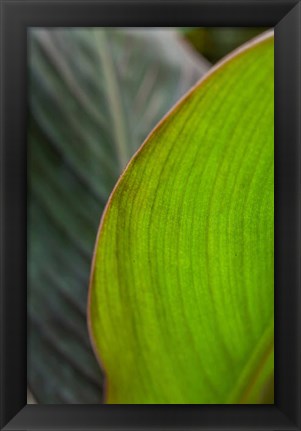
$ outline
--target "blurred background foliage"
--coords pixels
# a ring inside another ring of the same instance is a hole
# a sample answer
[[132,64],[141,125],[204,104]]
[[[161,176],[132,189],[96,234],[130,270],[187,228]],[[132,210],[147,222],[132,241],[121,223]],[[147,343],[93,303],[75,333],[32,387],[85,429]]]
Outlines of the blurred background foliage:
[[259,28],[111,29],[31,29],[28,34],[29,104],[28,143],[28,384],[31,394],[28,402],[49,403],[99,403],[102,399],[102,374],[92,351],[86,326],[86,305],[90,266],[100,217],[110,192],[128,160],[160,119],[185,92],[208,71],[211,65],[238,46],[264,30]]
[[184,36],[186,39],[193,47],[213,64],[242,44],[255,37],[266,30],[268,28],[238,28],[225,28],[219,27],[213,28],[187,28],[183,29]]

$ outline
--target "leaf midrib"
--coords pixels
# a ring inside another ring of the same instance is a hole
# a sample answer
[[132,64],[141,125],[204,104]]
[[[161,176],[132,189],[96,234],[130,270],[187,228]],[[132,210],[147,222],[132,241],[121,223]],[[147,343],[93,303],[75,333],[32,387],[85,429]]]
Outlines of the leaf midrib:
[[227,400],[227,403],[234,404],[246,404],[246,398],[256,383],[261,371],[272,353],[274,345],[273,340],[274,316],[271,316],[261,337],[260,337],[256,346],[253,350],[253,354],[249,357],[239,376],[238,382],[235,387],[231,392]]
[[116,75],[116,68],[111,50],[108,47],[108,42],[105,29],[101,34],[101,37],[96,37],[100,34],[94,31],[94,33],[96,44],[100,43],[102,48],[97,50],[102,60],[101,63],[105,82],[107,86],[107,90],[106,95],[112,120],[114,140],[116,144],[118,160],[121,170],[125,167],[131,155],[129,151],[128,138],[128,130],[125,124],[128,124],[125,111],[121,101],[119,87]]

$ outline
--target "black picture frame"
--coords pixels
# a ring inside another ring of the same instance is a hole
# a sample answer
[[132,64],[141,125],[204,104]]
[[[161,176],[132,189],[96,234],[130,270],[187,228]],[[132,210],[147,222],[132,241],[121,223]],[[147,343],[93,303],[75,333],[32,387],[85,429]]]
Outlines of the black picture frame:
[[[300,340],[300,151],[300,81],[301,71],[300,34],[301,0],[231,0],[181,1],[163,0],[159,1],[83,0],[1,0],[1,247],[1,430],[48,430],[61,429],[80,430],[151,429],[254,430],[300,430]],[[275,27],[275,405],[269,405],[100,405],[26,405],[27,368],[26,363],[27,336],[26,331],[27,308],[26,303],[26,282],[27,274],[26,251],[26,176],[27,62],[26,30],[32,26],[257,26]]]

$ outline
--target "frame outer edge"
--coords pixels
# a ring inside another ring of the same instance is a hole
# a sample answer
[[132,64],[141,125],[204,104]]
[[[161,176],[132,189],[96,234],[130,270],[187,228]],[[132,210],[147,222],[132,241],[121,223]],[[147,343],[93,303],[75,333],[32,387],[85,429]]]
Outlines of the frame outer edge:
[[[11,427],[7,423],[11,418],[11,414],[12,410],[11,408],[7,410],[7,400],[5,399],[7,386],[8,385],[3,383],[8,363],[8,361],[4,362],[4,357],[7,353],[6,344],[5,333],[7,333],[7,317],[9,313],[5,306],[7,303],[7,297],[4,293],[4,285],[7,280],[7,275],[6,268],[4,268],[4,265],[7,261],[4,256],[4,252],[7,251],[6,243],[4,241],[7,236],[5,234],[6,226],[6,222],[10,220],[8,212],[4,209],[6,201],[7,185],[8,174],[7,173],[7,169],[5,169],[6,155],[4,144],[8,145],[8,141],[9,140],[5,139],[7,131],[7,126],[4,120],[5,115],[6,98],[4,101],[4,97],[6,92],[4,86],[4,78],[8,73],[4,76],[4,54],[6,49],[5,46],[4,34],[6,33],[8,23],[4,21],[6,17],[4,11],[5,7],[9,4],[9,1],[2,0],[1,3],[1,72],[1,119],[2,123],[1,132],[1,160],[0,162],[1,172],[1,238],[1,284],[1,330],[1,383],[1,406],[1,429],[3,426],[3,419],[8,426],[4,428],[9,429],[20,429],[13,426],[14,419],[11,422]],[[300,1],[296,2],[297,1],[278,1],[277,4],[288,9],[295,8],[298,10],[298,14],[299,30],[300,32]],[[299,371],[298,382],[299,387],[298,412],[298,429],[300,429],[300,373]],[[16,7],[17,4],[22,4],[22,7],[35,3],[29,0],[25,0],[17,2],[10,2]],[[295,335],[299,335],[298,352],[298,359],[300,365],[300,319],[299,317],[298,328],[298,333]],[[300,192],[300,152],[299,150],[298,159],[299,166],[298,175],[298,189]],[[20,28],[15,27],[13,31],[17,29],[16,38],[19,42],[23,38],[20,35]],[[300,241],[300,202],[298,208],[298,214],[299,220],[298,229],[298,238]],[[298,102],[298,112],[300,116],[300,80],[297,89],[299,97]],[[300,74],[300,33],[299,36],[298,68]],[[299,285],[298,298],[298,303],[300,306],[300,271],[298,274]],[[56,2],[49,2],[49,0],[41,0],[41,3],[49,4],[51,3],[55,6]],[[68,3],[68,7],[72,6],[73,0],[69,0],[61,3]],[[21,88],[20,89],[22,95],[24,92],[24,86],[22,89],[22,84],[18,84],[17,88]],[[300,122],[298,128],[298,141],[300,145]],[[29,423],[25,424],[24,422],[24,426],[28,429],[33,429]],[[20,24],[20,17],[16,17],[15,24]],[[22,412],[22,407],[19,413],[25,413],[26,410],[28,410],[27,405],[23,410]],[[102,428],[101,424],[98,428],[106,429],[110,428],[105,424]],[[299,244],[297,254],[300,259],[300,246]],[[92,429],[90,425],[85,427],[82,427],[82,429]],[[259,4],[259,0],[248,3]],[[20,108],[17,107],[17,112],[16,114],[18,117]],[[21,389],[17,398],[21,399],[20,394],[22,391]],[[290,426],[282,429],[294,429]],[[22,156],[19,162],[23,167],[22,160]],[[263,426],[259,429],[268,429],[268,427],[263,427]],[[266,4],[274,2],[271,0],[265,3],[268,3]],[[163,4],[173,3],[168,1]],[[78,3],[84,4],[84,0]],[[12,15],[8,18],[12,21]],[[227,0],[226,0],[222,2],[227,4]],[[44,424],[40,429],[45,428]],[[12,250],[16,253],[16,248]],[[109,429],[117,428],[116,426]],[[17,400],[15,404],[18,404],[18,400]],[[38,408],[38,405],[33,408]],[[250,428],[246,426],[245,429]],[[20,182],[16,183],[20,185]],[[15,47],[17,46],[17,42],[16,43]],[[233,2],[228,2],[229,3],[234,3]],[[21,240],[23,237],[21,235]],[[72,428],[72,425],[69,427]],[[126,0],[124,3],[126,4]],[[20,179],[16,180],[20,181]],[[20,308],[18,305],[18,309]],[[22,311],[22,315],[24,314]],[[15,381],[13,378],[13,382]],[[25,390],[26,393],[26,387]]]

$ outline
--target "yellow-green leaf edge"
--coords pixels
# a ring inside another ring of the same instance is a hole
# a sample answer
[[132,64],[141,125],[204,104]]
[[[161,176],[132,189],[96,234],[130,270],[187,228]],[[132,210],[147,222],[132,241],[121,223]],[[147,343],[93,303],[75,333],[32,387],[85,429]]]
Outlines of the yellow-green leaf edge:
[[[274,219],[273,111],[274,107],[273,91],[274,45],[273,33],[269,32],[237,50],[212,69],[162,120],[133,157],[114,188],[101,220],[92,266],[88,303],[88,326],[94,350],[106,374],[107,387],[105,401],[109,403],[192,404],[255,403],[273,403],[274,339],[273,223]],[[242,94],[229,109],[229,122],[219,115],[217,99],[223,104],[223,95],[213,89],[229,89],[227,96]],[[239,132],[232,120],[242,123],[244,117],[244,132],[248,137],[235,151],[231,146],[231,137]],[[203,130],[203,141],[197,143],[197,133],[189,130],[189,116],[193,105],[200,117],[198,133]],[[217,265],[219,247],[228,249],[228,255],[222,254],[224,264]],[[250,109],[252,100],[260,100],[261,110]],[[182,127],[182,140],[176,140],[178,127]],[[219,140],[221,129],[230,140]],[[210,118],[210,105],[215,107],[214,118]],[[207,244],[201,251],[197,248],[199,243]],[[243,289],[243,285],[254,286],[251,290]],[[145,253],[144,244],[151,250]],[[269,132],[263,138],[262,131]],[[194,197],[197,189],[200,197]]]

